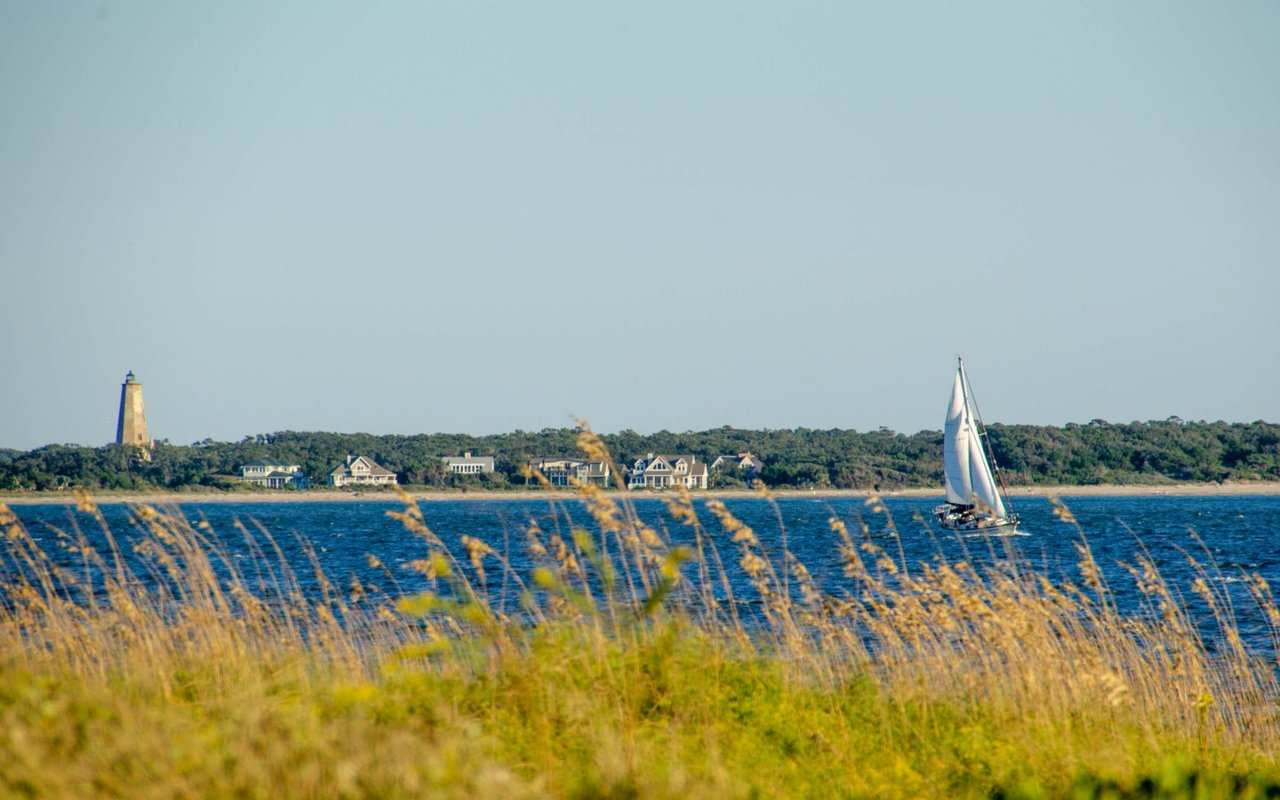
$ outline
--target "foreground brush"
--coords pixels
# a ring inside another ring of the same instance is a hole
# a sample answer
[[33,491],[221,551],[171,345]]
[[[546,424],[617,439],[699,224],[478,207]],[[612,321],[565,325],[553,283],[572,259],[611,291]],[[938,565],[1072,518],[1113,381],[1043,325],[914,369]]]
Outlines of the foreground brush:
[[[830,520],[847,581],[839,593],[824,592],[785,547],[771,561],[757,534],[721,504],[676,493],[666,502],[667,527],[656,529],[594,486],[580,486],[579,501],[594,525],[530,526],[518,532],[536,567],[518,574],[495,544],[464,536],[459,553],[448,550],[409,496],[395,512],[421,556],[408,564],[428,590],[397,592],[398,577],[373,558],[386,580],[340,585],[307,559],[316,592],[307,593],[270,533],[251,525],[216,532],[172,509],[132,508],[133,531],[112,531],[89,496],[77,502],[107,544],[99,549],[73,524],[58,540],[75,559],[51,558],[10,511],[0,506],[6,541],[0,607],[0,796],[62,797],[1263,797],[1280,791],[1276,666],[1244,645],[1233,608],[1206,573],[1190,587],[1169,587],[1148,560],[1131,567],[1146,602],[1142,615],[1122,615],[1082,534],[1077,577],[1055,580],[1001,560],[984,569],[964,563],[905,564],[861,521]],[[1213,615],[1216,649],[1207,646],[1180,595],[1194,593]],[[1275,632],[1279,614],[1266,582],[1247,575],[1257,613]],[[517,587],[523,602],[509,609],[489,599],[500,575]],[[236,536],[255,556],[249,563],[230,558],[223,544]],[[585,429],[579,445],[593,457],[607,457],[598,438]],[[883,506],[872,499],[868,519],[892,525]],[[1058,506],[1063,525],[1075,525],[1069,509]]]

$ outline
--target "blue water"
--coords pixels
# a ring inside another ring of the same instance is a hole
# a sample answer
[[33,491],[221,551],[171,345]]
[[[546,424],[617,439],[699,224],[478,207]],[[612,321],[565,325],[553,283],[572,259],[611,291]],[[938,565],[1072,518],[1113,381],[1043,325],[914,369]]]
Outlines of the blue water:
[[[1126,567],[1145,554],[1195,611],[1196,600],[1190,586],[1198,574],[1189,557],[1207,569],[1211,582],[1235,603],[1239,626],[1247,641],[1261,652],[1273,653],[1269,630],[1241,578],[1253,572],[1280,587],[1280,496],[1069,497],[1068,502],[1123,612],[1142,614],[1142,597]],[[1057,519],[1048,500],[1030,497],[1017,502],[1027,536],[959,538],[932,525],[928,515],[935,498],[887,498],[888,515],[873,513],[861,498],[783,497],[774,505],[752,498],[726,500],[729,509],[755,530],[772,561],[780,566],[783,540],[825,591],[837,596],[855,589],[843,575],[837,539],[827,520],[838,516],[857,537],[865,522],[872,540],[910,570],[944,559],[981,565],[1010,558],[1053,579],[1079,582],[1076,528]],[[379,587],[386,595],[410,594],[425,588],[425,580],[408,565],[428,554],[425,544],[385,512],[402,508],[397,502],[183,503],[179,509],[194,523],[208,521],[210,534],[242,573],[254,574],[259,560],[235,526],[238,521],[256,533],[259,527],[272,534],[305,592],[317,596],[321,588],[309,560],[307,542],[324,574],[339,587],[347,587],[353,578]],[[590,516],[578,502],[518,499],[422,502],[427,524],[465,562],[460,536],[481,538],[508,559],[526,583],[533,566],[527,554],[525,532],[530,522],[567,536],[571,527],[595,530]],[[96,548],[106,543],[91,517],[66,505],[22,505],[11,507],[47,553],[70,570],[82,563],[60,544],[61,532],[78,527]],[[691,543],[691,530],[672,521],[660,499],[638,498],[633,503],[640,518],[678,543]],[[737,550],[699,499],[694,502],[704,525],[718,542],[739,596],[752,596],[746,577],[737,569]],[[487,589],[496,604],[511,613],[519,609],[519,595],[514,582],[490,561]],[[127,504],[106,504],[101,508],[114,534],[128,545],[140,537]],[[11,551],[0,565],[0,581],[17,569]],[[385,570],[370,565],[369,555],[387,565]]]

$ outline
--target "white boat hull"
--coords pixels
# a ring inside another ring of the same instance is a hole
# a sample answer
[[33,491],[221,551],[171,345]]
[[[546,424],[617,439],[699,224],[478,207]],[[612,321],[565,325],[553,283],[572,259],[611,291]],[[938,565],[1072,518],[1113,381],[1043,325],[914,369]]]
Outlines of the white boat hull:
[[968,509],[948,505],[936,507],[932,512],[942,528],[965,533],[975,533],[1007,535],[1017,532],[1020,519],[1016,513],[1005,516],[994,516]]

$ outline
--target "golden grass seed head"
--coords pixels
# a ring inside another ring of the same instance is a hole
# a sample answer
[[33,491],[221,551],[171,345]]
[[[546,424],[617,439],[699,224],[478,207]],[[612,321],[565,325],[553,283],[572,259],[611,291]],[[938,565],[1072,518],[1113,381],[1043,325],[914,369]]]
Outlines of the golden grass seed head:
[[481,581],[486,580],[486,574],[483,564],[484,556],[496,554],[494,550],[488,544],[481,540],[463,534],[461,541],[471,563]]
[[723,528],[730,533],[733,541],[752,546],[758,546],[758,541],[752,529],[728,511],[723,502],[717,499],[707,500],[706,506],[720,522]]
[[528,546],[530,554],[536,558],[544,558],[548,556],[548,551],[538,538],[531,531],[528,540]]
[[98,508],[96,503],[88,492],[82,489],[76,489],[73,493],[77,510],[85,513],[92,514],[97,512]]
[[642,544],[654,550],[659,550],[664,548],[664,543],[654,530],[645,524],[641,523],[636,526],[638,537]]
[[863,505],[869,507],[870,512],[877,514],[888,514],[888,510],[878,495],[873,493],[866,498]]
[[676,489],[676,498],[664,498],[663,502],[672,518],[687,526],[697,526],[698,520],[691,494],[685,486],[677,484]]
[[877,567],[888,574],[893,575],[897,574],[898,568],[891,558],[879,558],[876,562]]
[[1052,495],[1048,498],[1053,508],[1052,513],[1054,517],[1065,523],[1075,524],[1077,521],[1074,515],[1059,497]]
[[595,461],[610,462],[611,458],[607,448],[598,434],[593,431],[585,420],[580,419],[575,422],[580,429],[577,439],[577,447],[586,454],[589,460]]
[[740,565],[747,574],[752,577],[760,577],[765,573],[766,563],[761,557],[751,552],[747,552],[742,557],[740,561]]

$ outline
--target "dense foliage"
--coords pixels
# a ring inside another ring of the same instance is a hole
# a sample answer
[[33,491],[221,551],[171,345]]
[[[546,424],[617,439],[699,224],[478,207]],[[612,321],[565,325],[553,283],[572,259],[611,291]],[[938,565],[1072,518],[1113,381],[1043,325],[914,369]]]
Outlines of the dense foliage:
[[[0,449],[0,490],[97,489],[111,490],[237,486],[240,465],[263,457],[301,464],[315,486],[325,486],[329,472],[348,454],[364,454],[397,473],[402,484],[497,489],[524,487],[523,466],[535,456],[578,456],[575,430],[566,428],[478,437],[460,434],[376,435],[289,431],[248,437],[239,442],[202,441],[186,447],[159,442],[146,459],[135,447],[52,445],[27,452]],[[1102,420],[1064,426],[991,425],[990,443],[1009,484],[1079,485],[1280,480],[1280,425],[1269,423],[1188,422],[1171,420],[1114,424]],[[881,489],[940,485],[942,432],[925,430],[908,436],[884,428],[869,432],[835,429],[748,430],[724,427],[701,432],[640,434],[630,430],[602,437],[621,468],[648,453],[689,454],[710,461],[719,455],[752,452],[764,462],[758,477],[771,487],[813,487]],[[464,477],[447,473],[440,458],[465,452],[495,456],[495,474]],[[737,487],[746,476],[729,473],[713,476],[713,485]]]

